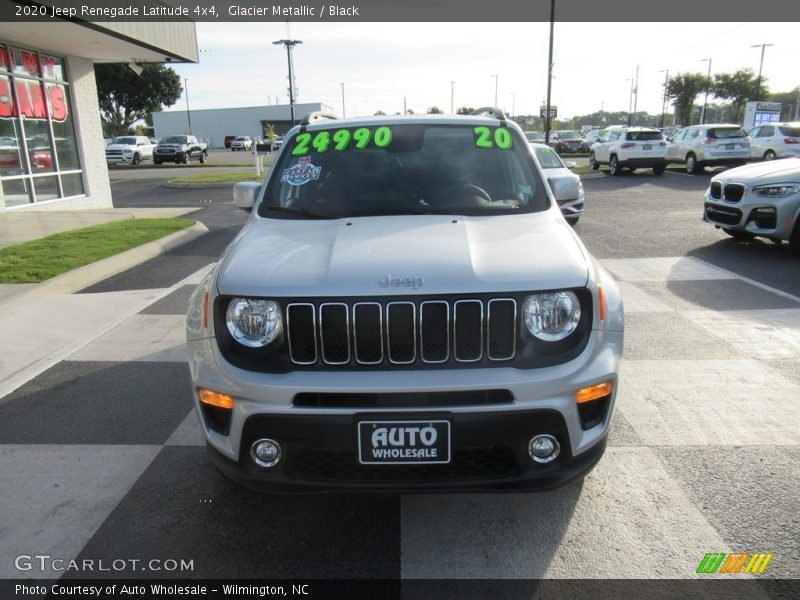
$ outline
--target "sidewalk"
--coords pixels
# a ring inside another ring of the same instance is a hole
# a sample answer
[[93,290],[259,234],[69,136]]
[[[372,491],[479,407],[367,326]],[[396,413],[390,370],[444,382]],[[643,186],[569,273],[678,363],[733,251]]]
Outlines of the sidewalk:
[[[202,223],[196,224],[160,239],[76,269],[37,284],[0,284],[0,328],[4,333],[4,346],[11,351],[0,354],[0,399],[27,381],[61,360],[98,335],[116,326],[121,318],[125,318],[157,298],[164,290],[143,290],[102,294],[73,295],[77,291],[144,262],[206,233],[207,229]],[[194,212],[197,208],[143,208],[64,212],[16,212],[0,214],[0,247],[37,239],[56,233],[108,222],[130,219],[179,217]]]

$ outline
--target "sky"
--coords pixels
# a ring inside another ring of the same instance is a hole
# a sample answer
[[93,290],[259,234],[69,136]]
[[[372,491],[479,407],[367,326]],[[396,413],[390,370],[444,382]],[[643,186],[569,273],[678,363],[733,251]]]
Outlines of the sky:
[[[187,81],[190,110],[289,103],[286,49],[271,42],[289,37],[304,42],[295,47],[293,58],[298,102],[322,102],[342,113],[342,85],[346,116],[402,112],[404,105],[418,114],[433,106],[450,113],[452,88],[454,108],[494,105],[497,83],[497,104],[510,114],[537,114],[546,96],[549,23],[214,23],[196,23],[200,63],[171,65]],[[599,111],[628,111],[631,96],[631,80],[638,73],[637,109],[660,115],[665,72],[707,72],[708,64],[700,59],[711,58],[711,73],[732,72],[740,68],[759,69],[762,48],[751,48],[756,44],[775,44],[766,48],[762,74],[773,92],[787,92],[800,85],[800,40],[795,23],[555,23],[552,104],[557,105],[559,119]],[[186,94],[169,110],[185,110]]]

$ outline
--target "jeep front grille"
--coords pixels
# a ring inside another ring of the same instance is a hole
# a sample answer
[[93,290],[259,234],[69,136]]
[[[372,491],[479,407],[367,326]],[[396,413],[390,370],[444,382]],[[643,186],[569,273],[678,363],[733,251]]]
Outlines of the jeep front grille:
[[291,363],[298,365],[388,365],[441,364],[452,360],[459,363],[478,362],[487,357],[490,361],[505,361],[513,359],[516,353],[517,303],[512,297],[487,300],[475,299],[377,302],[367,301],[350,303],[338,302],[290,302],[286,308],[287,338]]

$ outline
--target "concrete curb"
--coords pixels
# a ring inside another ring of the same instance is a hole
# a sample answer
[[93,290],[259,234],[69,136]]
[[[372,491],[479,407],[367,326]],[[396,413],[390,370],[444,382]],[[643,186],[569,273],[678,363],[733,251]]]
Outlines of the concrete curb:
[[166,252],[200,237],[209,231],[204,224],[197,222],[195,224],[157,240],[153,241],[62,274],[47,280],[38,285],[21,290],[16,294],[9,295],[4,300],[36,292],[62,293],[71,294],[158,256]]

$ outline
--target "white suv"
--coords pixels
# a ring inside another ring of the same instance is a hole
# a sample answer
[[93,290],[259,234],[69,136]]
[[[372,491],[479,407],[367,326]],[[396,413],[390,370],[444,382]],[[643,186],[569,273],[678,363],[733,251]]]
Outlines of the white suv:
[[231,151],[244,150],[250,150],[252,147],[252,139],[248,136],[237,136],[231,143]]
[[654,174],[662,176],[666,167],[666,143],[660,130],[652,128],[636,127],[627,127],[619,129],[601,131],[596,142],[591,146],[590,155],[590,164],[594,170],[598,170],[600,165],[608,165],[610,175],[620,175],[623,169],[652,168]]
[[707,124],[690,126],[676,133],[667,149],[667,157],[670,162],[684,163],[688,174],[698,174],[704,171],[705,166],[740,166],[748,162],[750,155],[750,142],[746,132],[741,126],[733,124]]
[[777,158],[800,157],[800,121],[791,123],[773,123],[752,128],[748,133],[750,140],[750,156],[754,159],[772,160]]

